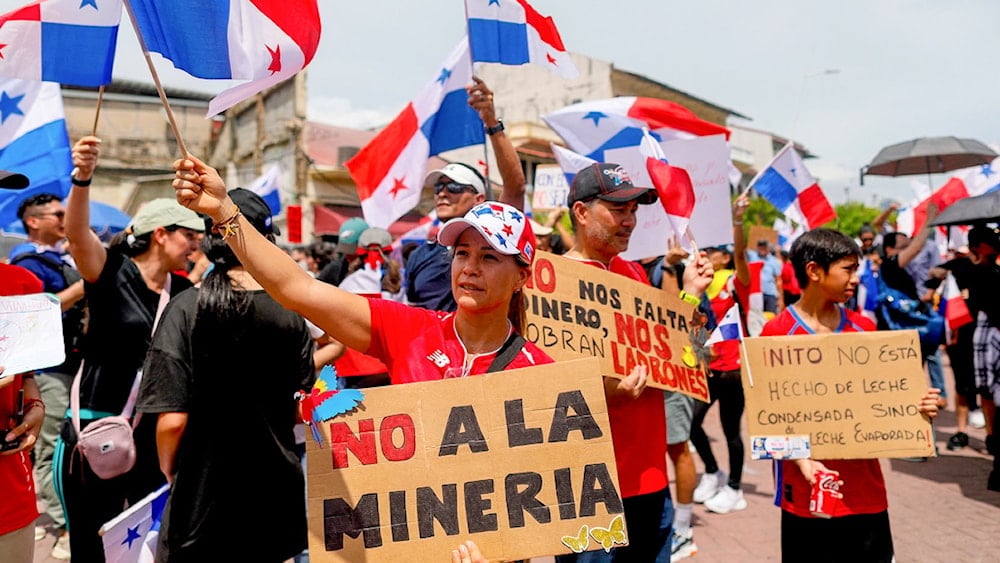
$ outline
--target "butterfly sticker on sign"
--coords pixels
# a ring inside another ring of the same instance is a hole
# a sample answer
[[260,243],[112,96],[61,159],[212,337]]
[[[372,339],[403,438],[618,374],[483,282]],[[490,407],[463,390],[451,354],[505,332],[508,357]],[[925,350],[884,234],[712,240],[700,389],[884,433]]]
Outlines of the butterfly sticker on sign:
[[563,536],[561,540],[563,544],[575,553],[581,553],[587,550],[589,546],[589,529],[587,525],[583,525],[576,536]]
[[598,541],[607,553],[616,545],[627,545],[627,539],[623,517],[619,515],[612,520],[609,528],[593,527],[590,533],[593,538]]

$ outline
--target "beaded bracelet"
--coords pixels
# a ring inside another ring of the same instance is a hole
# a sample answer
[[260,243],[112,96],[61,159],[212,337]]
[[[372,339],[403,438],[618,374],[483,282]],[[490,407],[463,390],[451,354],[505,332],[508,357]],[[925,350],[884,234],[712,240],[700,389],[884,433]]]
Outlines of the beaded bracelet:
[[236,206],[236,211],[230,217],[222,221],[214,223],[212,231],[216,233],[221,233],[223,240],[226,240],[233,236],[238,232],[239,228],[238,218],[241,216],[241,212],[238,206]]

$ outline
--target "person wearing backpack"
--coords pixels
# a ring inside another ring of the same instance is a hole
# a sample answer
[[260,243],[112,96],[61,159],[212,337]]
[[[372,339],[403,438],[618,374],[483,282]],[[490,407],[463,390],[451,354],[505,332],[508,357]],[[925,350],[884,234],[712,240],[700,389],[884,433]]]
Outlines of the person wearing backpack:
[[[47,406],[45,419],[34,450],[35,462],[34,470],[38,495],[44,503],[46,513],[52,520],[57,540],[51,551],[52,558],[63,560],[70,559],[69,541],[64,513],[55,491],[53,480],[53,457],[64,414],[69,404],[69,391],[73,376],[79,367],[86,314],[82,279],[61,247],[65,237],[65,209],[59,196],[48,193],[40,193],[27,198],[19,205],[17,214],[27,234],[27,241],[12,248],[9,255],[10,263],[27,269],[42,281],[44,292],[55,294],[60,300],[63,313],[63,334],[66,359],[64,363],[36,374],[36,380],[43,400]],[[36,527],[35,540],[41,540],[48,533],[43,527]]]

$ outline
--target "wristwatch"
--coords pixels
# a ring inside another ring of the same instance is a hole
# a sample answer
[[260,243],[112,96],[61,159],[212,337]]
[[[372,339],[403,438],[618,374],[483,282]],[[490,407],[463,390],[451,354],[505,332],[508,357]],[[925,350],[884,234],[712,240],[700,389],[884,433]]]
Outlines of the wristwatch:
[[496,134],[505,130],[505,127],[501,119],[497,119],[497,124],[491,127],[486,127],[485,131],[487,135],[492,136]]

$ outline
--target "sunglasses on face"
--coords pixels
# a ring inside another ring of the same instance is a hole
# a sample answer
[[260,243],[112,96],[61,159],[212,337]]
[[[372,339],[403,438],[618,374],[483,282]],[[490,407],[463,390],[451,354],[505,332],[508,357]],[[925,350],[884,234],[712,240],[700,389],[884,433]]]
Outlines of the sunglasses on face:
[[51,212],[37,213],[33,216],[43,217],[41,216],[54,216],[59,219],[63,219],[65,216],[65,211],[59,211],[55,212]]
[[860,238],[861,242],[866,243],[870,243],[874,241],[874,238]]
[[450,193],[455,194],[461,194],[467,192],[474,193],[476,190],[471,185],[458,183],[453,181],[449,182],[439,182],[434,185],[434,192],[436,196],[444,190],[446,190]]

